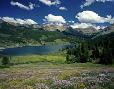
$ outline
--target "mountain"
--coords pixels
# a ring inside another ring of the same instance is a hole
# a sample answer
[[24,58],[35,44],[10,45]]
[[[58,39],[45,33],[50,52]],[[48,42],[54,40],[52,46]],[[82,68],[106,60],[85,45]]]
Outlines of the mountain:
[[51,44],[55,44],[69,42],[69,41],[68,37],[61,32],[59,31],[52,31],[44,30],[44,28],[40,25],[41,26],[35,25],[30,25],[29,27],[22,25],[24,26],[19,26],[11,24],[6,22],[2,22],[1,24],[0,22],[0,47],[6,47],[13,46],[13,47],[17,46],[32,45],[40,45]]
[[10,25],[15,26],[15,28],[20,28],[33,29],[35,30],[39,28],[41,28],[43,27],[39,24],[26,24],[28,23],[24,24],[16,23],[11,21],[7,21],[0,19],[0,24],[2,26],[1,24],[6,23]]
[[89,35],[93,34],[98,32],[98,30],[96,30],[96,29],[92,27],[87,27],[89,28],[80,28],[74,29],[84,34]]
[[44,30],[49,31],[59,31],[66,35],[70,35],[78,37],[84,39],[92,38],[98,31],[99,33],[99,31],[92,27],[84,28],[80,28],[74,29],[68,24],[54,23],[47,23],[42,26]]
[[112,24],[112,25],[107,27],[103,29],[99,29],[99,30],[96,34],[92,39],[94,39],[100,36],[102,36],[112,33],[114,33],[114,24]]
[[0,47],[4,47],[5,45],[5,47],[13,45],[18,45],[18,46],[22,45],[21,46],[30,44],[33,45],[44,45],[49,43],[53,43],[57,44],[57,42],[59,43],[72,42],[76,42],[76,40],[80,40],[93,39],[97,38],[101,36],[103,36],[107,34],[113,33],[114,31],[114,24],[108,27],[103,29],[97,30],[91,27],[83,29],[79,28],[81,29],[75,29],[71,28],[69,24],[63,24],[51,23],[51,24],[49,23],[41,25],[39,24],[35,24],[29,25],[25,24],[21,25],[23,24],[16,24],[8,22],[6,22],[0,19]]
[[[70,27],[63,31],[63,33],[67,35],[72,35],[79,38],[84,39],[88,39],[92,38],[95,34],[93,32],[89,32],[90,29],[89,28],[83,29],[74,29]],[[91,30],[92,30],[92,29],[91,28]],[[94,28],[94,30],[95,30],[95,29]]]
[[60,31],[61,32],[65,30],[69,27],[70,27],[70,25],[61,23],[47,23],[43,25],[43,29],[49,31]]
[[[65,32],[63,31],[67,32],[69,32],[64,30],[68,30],[70,28],[71,29],[71,27],[68,23],[53,23],[55,22],[51,23],[53,22],[49,23],[46,23],[42,25],[38,24],[30,24],[32,25],[28,24],[22,24],[11,22],[7,22],[2,20],[1,22],[0,20],[1,23],[5,23],[9,24],[13,26],[17,26],[14,28],[20,28],[25,29],[23,28],[28,29],[38,30],[40,28],[44,29],[46,31],[56,31]],[[90,35],[96,32],[97,30],[91,27],[83,29],[80,29],[82,28],[74,29],[72,28],[74,30],[75,30],[73,34],[71,31],[70,34],[74,35],[74,33],[80,33],[83,34]]]

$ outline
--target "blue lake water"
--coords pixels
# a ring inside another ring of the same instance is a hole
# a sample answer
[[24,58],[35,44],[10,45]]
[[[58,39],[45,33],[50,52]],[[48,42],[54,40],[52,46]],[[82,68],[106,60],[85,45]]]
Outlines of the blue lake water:
[[37,54],[41,55],[46,54],[57,52],[58,52],[63,49],[67,47],[71,47],[71,45],[52,45],[48,46],[28,46],[13,48],[8,48],[1,51],[0,50],[0,55],[5,55],[14,56],[18,56],[21,55],[19,56],[24,55]]

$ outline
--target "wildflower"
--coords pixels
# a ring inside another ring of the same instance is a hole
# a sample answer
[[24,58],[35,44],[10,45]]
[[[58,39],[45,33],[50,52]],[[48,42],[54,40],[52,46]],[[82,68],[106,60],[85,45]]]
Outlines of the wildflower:
[[71,87],[73,87],[73,85],[70,81],[64,80],[58,80],[54,81],[54,82],[51,86],[52,88],[57,89],[67,89]]
[[49,89],[49,87],[43,83],[38,83],[40,84],[36,84],[35,89]]

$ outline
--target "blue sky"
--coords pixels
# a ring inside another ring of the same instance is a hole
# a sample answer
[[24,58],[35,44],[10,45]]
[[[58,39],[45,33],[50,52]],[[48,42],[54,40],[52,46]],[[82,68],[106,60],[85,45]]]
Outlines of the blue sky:
[[[114,0],[0,0],[0,16],[1,18],[6,17],[13,18],[26,19],[30,19],[36,22],[41,24],[47,22],[54,22],[68,23],[68,22],[72,24],[72,26],[76,27],[79,26],[86,24],[87,25],[102,26],[106,26],[113,23],[114,21]],[[56,20],[55,18],[57,18],[57,22]],[[61,20],[63,21],[58,21]]]

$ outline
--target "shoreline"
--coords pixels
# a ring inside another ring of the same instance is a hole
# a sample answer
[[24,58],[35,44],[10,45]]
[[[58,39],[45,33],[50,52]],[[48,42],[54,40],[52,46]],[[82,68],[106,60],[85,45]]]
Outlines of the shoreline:
[[30,46],[28,47],[35,46],[44,46],[57,45],[69,45],[71,43],[67,43],[66,41],[66,43],[54,44],[47,44],[41,45],[37,44],[33,45],[24,45],[12,46],[0,47],[0,51],[5,49],[12,48],[16,48],[25,47]]

